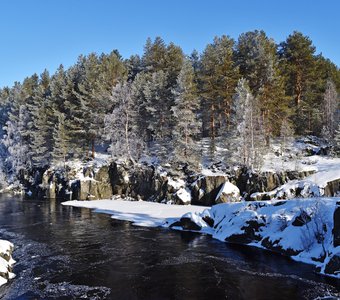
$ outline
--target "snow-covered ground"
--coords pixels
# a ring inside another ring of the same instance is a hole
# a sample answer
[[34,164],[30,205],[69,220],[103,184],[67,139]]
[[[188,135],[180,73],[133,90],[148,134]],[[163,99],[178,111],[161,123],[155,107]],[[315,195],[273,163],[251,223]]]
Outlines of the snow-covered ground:
[[11,279],[15,277],[14,273],[10,272],[12,265],[16,262],[12,259],[11,255],[13,247],[14,247],[13,244],[5,240],[0,240],[0,286],[8,282],[8,279]]
[[109,200],[83,201],[78,201],[69,201],[61,203],[64,205],[94,209],[95,212],[110,214],[115,219],[130,221],[134,224],[140,226],[152,227],[163,226],[167,221],[168,224],[185,214],[189,212],[193,212],[200,213],[204,211],[206,207],[190,205],[172,205],[152,202],[140,201]]
[[[249,238],[248,234],[256,236],[249,245],[267,249],[265,240],[271,244],[269,248],[276,249],[283,253],[287,252],[295,260],[315,265],[320,268],[322,273],[325,271],[325,265],[333,255],[340,252],[340,247],[334,248],[332,231],[334,223],[333,217],[337,201],[340,201],[340,198],[311,198],[309,199],[293,199],[286,201],[262,201],[231,203],[215,205],[201,213],[189,213],[183,217],[190,219],[202,228],[200,232],[210,234],[215,238],[222,241],[231,240],[236,237]],[[213,220],[215,226],[211,227],[203,220],[208,217]],[[340,272],[334,276],[340,278]]]
[[277,157],[273,158],[272,154],[266,156],[267,158],[264,169],[265,171],[270,172],[295,171],[293,170],[304,171],[314,171],[314,173],[300,180],[290,180],[285,184],[271,191],[264,193],[254,193],[251,198],[255,199],[262,194],[266,194],[270,196],[270,198],[277,199],[283,198],[287,199],[295,197],[295,191],[299,189],[301,191],[299,195],[301,197],[319,197],[324,196],[325,188],[329,182],[331,182],[340,179],[340,158],[319,156],[315,155],[302,158],[298,161],[299,167],[295,170],[291,161],[289,161],[285,164],[280,162],[281,158]]
[[[340,198],[313,198],[311,199],[295,199],[287,201],[266,201],[230,203],[220,204],[210,207],[171,205],[139,201],[108,200],[88,201],[72,201],[64,202],[63,205],[91,208],[98,212],[110,214],[112,218],[130,221],[139,226],[159,226],[168,227],[183,217],[190,220],[201,228],[200,232],[208,234],[221,241],[225,241],[229,238],[246,234],[248,224],[255,224],[253,233],[256,238],[251,241],[250,246],[271,249],[264,246],[264,240],[271,244],[273,249],[280,249],[282,253],[287,252],[295,260],[316,265],[323,273],[327,263],[333,255],[340,252],[340,247],[334,248],[332,232],[333,226],[333,216],[336,205]],[[206,221],[208,216],[213,222],[214,226],[209,225]],[[182,231],[182,227],[178,226],[174,228]],[[340,272],[334,276],[340,278]]]

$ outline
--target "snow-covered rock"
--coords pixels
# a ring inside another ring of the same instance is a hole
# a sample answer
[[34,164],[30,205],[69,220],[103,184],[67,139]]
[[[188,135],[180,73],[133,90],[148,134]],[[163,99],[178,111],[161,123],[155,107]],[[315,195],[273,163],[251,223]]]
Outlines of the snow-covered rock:
[[239,188],[235,185],[228,181],[224,183],[220,189],[220,190],[215,199],[216,204],[217,203],[221,203],[234,202],[240,201],[240,192]]
[[320,272],[340,278],[340,248],[338,235],[340,231],[337,211],[340,210],[340,198],[312,198],[308,199],[294,199],[287,201],[261,201],[218,204],[200,213],[188,213],[170,225],[176,229],[199,231],[210,234],[216,239],[233,243],[247,244],[263,248],[289,256],[295,260],[315,265]]
[[181,188],[177,191],[176,195],[180,201],[184,204],[190,204],[191,202],[191,191],[187,188]]
[[8,282],[8,280],[14,278],[15,275],[12,272],[12,267],[15,262],[12,258],[12,256],[11,255],[14,247],[13,244],[5,240],[0,240],[0,286]]

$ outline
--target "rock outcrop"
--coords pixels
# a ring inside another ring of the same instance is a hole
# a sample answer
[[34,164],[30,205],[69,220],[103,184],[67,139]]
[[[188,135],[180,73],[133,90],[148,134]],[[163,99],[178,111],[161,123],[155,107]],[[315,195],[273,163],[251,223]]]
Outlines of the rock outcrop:
[[228,181],[227,176],[219,175],[215,176],[202,176],[197,179],[192,185],[192,204],[210,206],[216,204],[215,200],[220,190],[224,183]]
[[[293,195],[297,197],[303,193],[308,194],[320,190],[313,186],[300,187],[297,183],[295,191],[288,191],[290,195],[281,192],[275,193],[271,192],[291,180],[300,180],[305,177],[311,175],[314,171],[295,172],[291,171],[276,173],[271,172],[253,173],[245,169],[238,168],[221,173],[189,174],[183,170],[177,170],[176,172],[151,165],[141,164],[134,165],[125,163],[112,162],[105,165],[73,168],[69,167],[65,170],[51,169],[45,170],[41,175],[38,171],[35,176],[34,185],[29,188],[36,195],[48,198],[58,198],[66,200],[76,199],[83,200],[108,199],[115,195],[149,201],[166,202],[170,201],[177,204],[189,204],[209,206],[219,203],[238,201],[240,196],[248,200],[288,199]],[[332,196],[340,190],[340,179],[328,183],[324,190],[324,196]],[[239,192],[226,193],[222,191],[227,184],[234,186]]]

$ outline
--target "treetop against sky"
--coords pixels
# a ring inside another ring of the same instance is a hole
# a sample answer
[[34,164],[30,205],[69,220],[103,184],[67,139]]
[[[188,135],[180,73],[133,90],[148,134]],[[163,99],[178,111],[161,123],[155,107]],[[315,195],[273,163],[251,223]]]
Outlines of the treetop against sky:
[[235,39],[243,32],[262,29],[278,43],[285,40],[287,36],[295,30],[300,31],[311,38],[318,51],[340,66],[339,37],[340,20],[337,15],[340,9],[340,2],[336,0],[321,1],[289,0],[283,2],[266,0],[262,1],[243,0],[243,1],[204,0],[140,1],[136,0],[126,1],[64,0],[54,1],[36,0],[32,1],[20,0],[6,0],[0,2],[0,31],[2,39],[2,47],[0,47],[0,86],[13,85],[14,81],[20,81],[34,73],[40,73],[46,68],[53,73],[61,63],[67,67],[73,64],[78,55],[92,52],[107,53],[116,48],[126,58],[133,54],[141,54],[147,37],[162,36],[166,42],[172,41],[182,47],[185,53],[190,53],[194,48],[201,52],[214,36],[229,35]]

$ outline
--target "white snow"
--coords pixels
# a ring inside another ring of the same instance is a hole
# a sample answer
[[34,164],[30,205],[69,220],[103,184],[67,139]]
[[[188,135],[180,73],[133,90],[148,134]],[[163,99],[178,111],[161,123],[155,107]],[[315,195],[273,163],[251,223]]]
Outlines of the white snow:
[[239,200],[240,196],[240,192],[239,188],[235,185],[228,181],[224,183],[215,199],[216,201],[222,196],[223,196],[227,197],[230,202]]
[[[4,258],[0,256],[0,273],[5,274],[7,274],[8,278],[11,279],[15,277],[15,274],[10,272],[10,267],[16,262],[12,259],[11,254],[11,249],[13,249],[13,244],[5,240],[0,240],[0,255],[4,256],[5,255],[9,257],[9,261],[5,260]],[[7,278],[0,276],[0,286],[8,282]]]
[[179,199],[185,204],[190,204],[191,202],[191,193],[189,189],[187,188],[180,188],[177,192],[176,194]]
[[226,178],[226,174],[221,171],[217,170],[212,170],[207,168],[203,168],[201,172],[199,173],[205,176],[225,176]]
[[[276,245],[286,250],[288,249],[293,250],[299,253],[291,257],[295,260],[319,266],[323,272],[326,264],[332,255],[340,252],[340,247],[333,248],[333,238],[332,234],[333,224],[333,216],[336,205],[340,198],[312,198],[308,199],[294,199],[287,201],[261,201],[219,204],[211,207],[212,208],[200,214],[195,213],[185,215],[202,227],[201,232],[210,234],[217,239],[223,241],[232,236],[242,234],[245,232],[242,228],[246,225],[248,221],[255,221],[261,225],[259,228],[260,241],[254,241],[250,245],[263,248],[261,241],[267,238]],[[296,217],[300,216],[303,210],[311,217],[311,221],[301,226],[296,226],[292,225]],[[203,218],[208,214],[214,221],[215,227],[202,226]],[[325,255],[324,248],[326,252],[326,258],[324,262],[319,262],[315,261]],[[315,235],[322,235],[323,241],[317,241]],[[340,278],[340,273],[334,276]]]
[[69,201],[61,203],[64,205],[94,209],[95,211],[110,214],[115,219],[130,221],[135,225],[151,227],[164,226],[167,224],[171,224],[172,220],[180,217],[189,212],[195,212],[199,213],[204,211],[207,207],[188,205],[172,205],[152,202],[140,201],[109,200],[84,201]]
[[184,186],[185,185],[185,181],[181,179],[173,179],[170,177],[168,177],[168,185],[173,187],[176,191],[177,190]]

